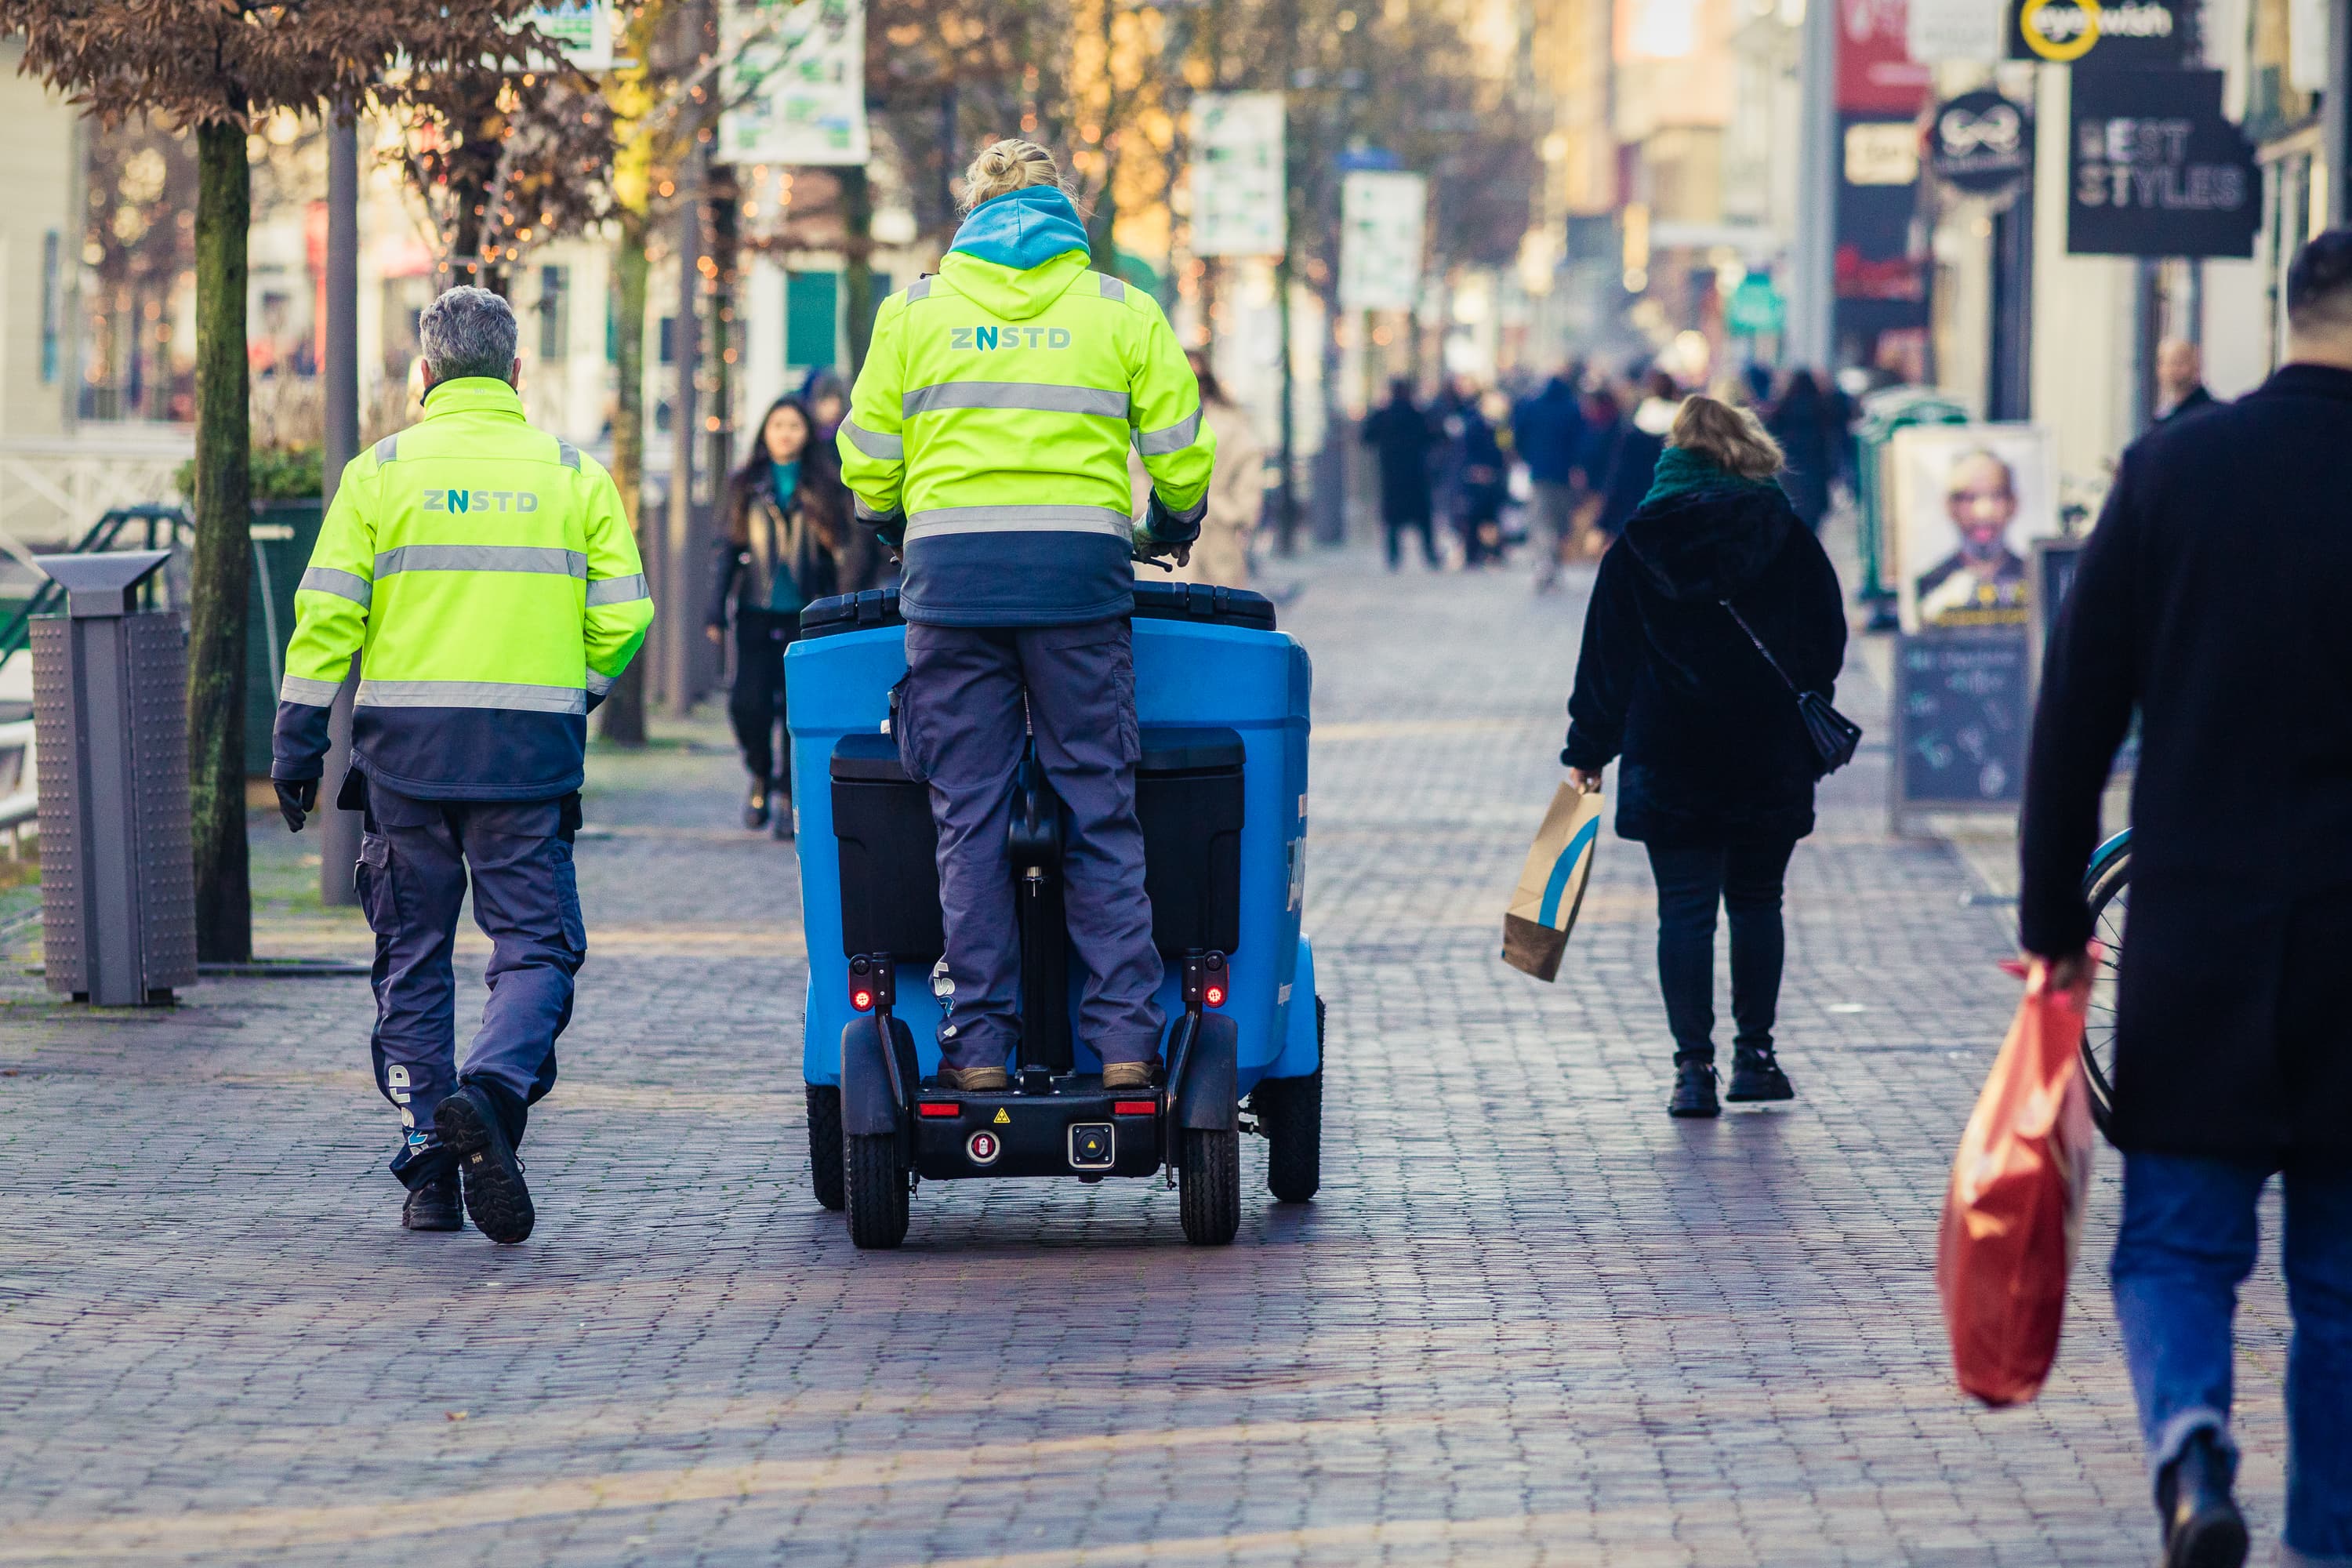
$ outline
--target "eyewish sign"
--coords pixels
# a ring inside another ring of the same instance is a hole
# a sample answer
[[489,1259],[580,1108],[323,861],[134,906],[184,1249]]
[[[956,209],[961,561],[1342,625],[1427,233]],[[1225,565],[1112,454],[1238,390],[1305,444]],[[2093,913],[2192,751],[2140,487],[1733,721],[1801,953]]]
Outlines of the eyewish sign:
[[2069,253],[2143,257],[2250,258],[2260,220],[2261,187],[2252,148],[2221,110],[2222,72],[2200,70],[2075,71],[2072,84],[2068,246]]

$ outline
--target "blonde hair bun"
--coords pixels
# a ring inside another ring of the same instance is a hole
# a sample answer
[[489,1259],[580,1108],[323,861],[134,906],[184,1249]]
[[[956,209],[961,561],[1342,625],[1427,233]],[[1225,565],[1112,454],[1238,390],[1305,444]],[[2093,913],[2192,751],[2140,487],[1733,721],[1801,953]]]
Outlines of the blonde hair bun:
[[1033,186],[1062,187],[1062,175],[1053,154],[1040,144],[1020,138],[1003,138],[981,149],[965,170],[961,205],[967,213],[992,198]]
[[1666,440],[1669,446],[1696,453],[1737,477],[1755,480],[1771,479],[1784,468],[1784,452],[1751,410],[1735,407],[1712,396],[1699,395],[1687,397],[1678,409]]

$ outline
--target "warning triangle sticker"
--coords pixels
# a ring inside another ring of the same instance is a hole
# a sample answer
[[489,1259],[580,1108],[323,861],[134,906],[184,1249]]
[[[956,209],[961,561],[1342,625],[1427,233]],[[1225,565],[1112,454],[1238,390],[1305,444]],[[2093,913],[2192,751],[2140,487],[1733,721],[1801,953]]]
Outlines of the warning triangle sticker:
[[1000,1107],[993,1119],[994,1124],[1010,1124],[1011,1119],[1005,1109]]

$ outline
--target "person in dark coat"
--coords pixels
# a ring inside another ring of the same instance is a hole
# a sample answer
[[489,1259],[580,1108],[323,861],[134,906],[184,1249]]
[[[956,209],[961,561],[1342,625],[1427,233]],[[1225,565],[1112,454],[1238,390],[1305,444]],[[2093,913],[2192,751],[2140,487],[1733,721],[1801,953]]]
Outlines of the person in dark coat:
[[2312,238],[2287,276],[2288,361],[2250,395],[2158,426],[2127,448],[2050,642],[2032,736],[2021,837],[2021,942],[2059,985],[2087,990],[2094,925],[2082,887],[2113,759],[2137,712],[2141,735],[2133,796],[2128,917],[2119,954],[2112,1138],[2124,1153],[2123,1210],[2110,1273],[2150,1461],[2169,1564],[2239,1563],[2246,1530],[2230,1493],[2238,1457],[2229,1434],[2235,1291],[2255,1263],[2257,1196],[2273,1173],[2284,1172],[2285,1279],[2296,1324],[2286,1369],[2289,1430],[2284,1563],[2352,1563],[2352,1022],[2342,984],[2352,945],[2352,228]]
[[1495,425],[1475,398],[1464,404],[1459,411],[1461,452],[1460,499],[1454,522],[1463,542],[1465,567],[1475,568],[1502,558],[1501,510],[1507,495],[1507,461]]
[[1580,499],[1579,479],[1586,423],[1575,386],[1581,371],[1572,364],[1551,376],[1536,395],[1519,401],[1511,414],[1515,453],[1527,465],[1530,484],[1538,568],[1537,591],[1545,593],[1556,587],[1574,532],[1574,514]]
[[1602,477],[1598,483],[1601,503],[1594,525],[1607,538],[1615,539],[1650,491],[1655,468],[1680,401],[1680,392],[1671,374],[1654,369],[1645,380],[1643,395],[1620,427]]
[[1411,382],[1400,377],[1391,384],[1389,401],[1365,418],[1360,440],[1377,452],[1388,567],[1393,572],[1401,566],[1401,533],[1409,528],[1419,531],[1424,562],[1433,570],[1440,564],[1433,531],[1429,453],[1440,438],[1426,412],[1414,401]]
[[2162,407],[2156,423],[2167,423],[2201,412],[2221,403],[2203,383],[2201,348],[2197,342],[2172,337],[2158,343],[2156,358],[2157,382]]
[[879,552],[853,536],[851,508],[832,443],[813,438],[814,420],[800,398],[786,395],[769,407],[745,460],[730,479],[726,498],[728,531],[716,545],[714,583],[707,628],[712,641],[723,641],[731,613],[737,658],[728,710],[751,781],[742,814],[746,827],[773,826],[776,837],[789,837],[792,820],[789,766],[779,767],[776,736],[785,722],[783,655],[797,636],[800,610],[815,600],[844,591],[844,561],[851,563],[851,574],[871,571],[870,559]]
[[1622,756],[1616,819],[1619,836],[1646,845],[1659,891],[1659,969],[1677,1071],[1670,1114],[1694,1118],[1717,1115],[1713,1028],[1714,944],[1718,903],[1729,912],[1736,1053],[1728,1096],[1733,1100],[1790,1100],[1794,1091],[1777,1062],[1773,1035],[1783,953],[1782,886],[1795,844],[1814,827],[1813,793],[1821,764],[1791,692],[1739,625],[1743,619],[1800,689],[1830,694],[1842,666],[1847,628],[1840,584],[1824,551],[1774,482],[1781,454],[1752,416],[1703,395],[1682,404],[1649,494],[1601,561],[1588,611],[1562,759],[1575,786],[1597,790],[1606,764]]
[[1833,411],[1810,370],[1792,371],[1766,419],[1767,427],[1783,449],[1788,466],[1780,480],[1801,521],[1817,533],[1829,507],[1831,483],[1836,470],[1837,437]]

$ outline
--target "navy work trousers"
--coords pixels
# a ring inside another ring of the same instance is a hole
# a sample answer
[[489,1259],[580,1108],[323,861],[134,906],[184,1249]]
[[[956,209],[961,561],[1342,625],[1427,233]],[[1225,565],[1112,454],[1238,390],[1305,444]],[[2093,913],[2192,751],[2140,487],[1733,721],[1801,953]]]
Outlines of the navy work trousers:
[[1145,887],[1144,843],[1134,795],[1140,744],[1136,714],[1130,627],[1124,618],[1076,626],[1003,629],[908,626],[908,669],[896,723],[901,758],[910,775],[928,782],[938,834],[938,860],[952,1007],[939,1034],[945,1066],[960,1068],[1005,1064],[1018,1044],[1021,953],[1009,840],[1016,774],[1032,731],[1043,770],[1067,811],[1063,871],[1068,936],[1087,973],[1078,1016],[1078,1037],[1106,1063],[1155,1061],[1164,1019],[1153,996],[1163,978]]
[[[433,1134],[435,1110],[462,1083],[480,1084],[497,1106],[510,1141],[520,1142],[526,1107],[549,1092],[556,1079],[555,1042],[571,1017],[575,973],[585,955],[584,928],[577,897],[566,802],[460,802],[413,798],[370,781],[358,877],[359,898],[377,942],[372,978],[378,1010],[371,1047],[378,1088],[400,1112],[404,1135],[392,1172],[412,1189],[449,1171],[453,1163]],[[494,944],[486,976],[490,994],[461,1071],[455,1063],[454,937],[470,869],[476,921]]]

